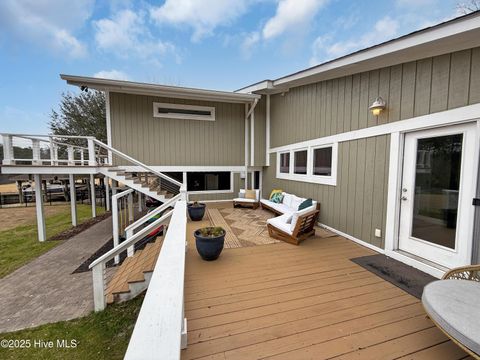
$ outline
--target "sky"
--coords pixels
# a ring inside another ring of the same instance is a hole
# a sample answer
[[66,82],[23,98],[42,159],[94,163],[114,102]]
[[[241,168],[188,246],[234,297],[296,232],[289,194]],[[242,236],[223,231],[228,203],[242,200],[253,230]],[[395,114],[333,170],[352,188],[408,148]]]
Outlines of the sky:
[[0,0],[0,132],[43,134],[49,133],[48,123],[52,109],[57,109],[62,93],[79,91],[60,79],[59,73],[231,91],[265,79],[273,79],[458,16],[455,0],[189,0],[143,1],[114,0],[110,1],[80,0]]

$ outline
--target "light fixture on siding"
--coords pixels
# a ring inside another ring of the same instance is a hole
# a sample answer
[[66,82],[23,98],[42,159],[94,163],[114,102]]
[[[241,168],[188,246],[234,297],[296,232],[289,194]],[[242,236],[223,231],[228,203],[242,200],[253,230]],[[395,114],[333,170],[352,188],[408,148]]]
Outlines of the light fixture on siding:
[[376,99],[369,108],[369,109],[375,117],[376,116],[380,115],[381,111],[385,109],[386,108],[386,104],[384,100],[380,97],[377,97]]

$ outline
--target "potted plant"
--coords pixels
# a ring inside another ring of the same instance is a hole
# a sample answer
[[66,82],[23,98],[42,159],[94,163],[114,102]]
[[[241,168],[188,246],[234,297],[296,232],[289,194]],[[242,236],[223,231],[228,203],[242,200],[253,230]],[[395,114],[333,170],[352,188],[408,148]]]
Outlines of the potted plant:
[[199,203],[196,201],[191,204],[188,204],[188,207],[187,207],[190,218],[193,221],[200,221],[202,220],[205,213],[205,204],[203,203]]
[[194,234],[196,241],[196,246],[197,250],[200,255],[204,260],[209,261],[215,260],[218,258],[224,247],[225,231],[222,227],[205,227],[195,231]]

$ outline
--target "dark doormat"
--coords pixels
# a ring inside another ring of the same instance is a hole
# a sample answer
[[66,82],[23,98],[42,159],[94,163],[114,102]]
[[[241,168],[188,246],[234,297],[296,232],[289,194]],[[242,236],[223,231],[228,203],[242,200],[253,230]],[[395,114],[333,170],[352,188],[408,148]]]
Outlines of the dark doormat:
[[432,276],[412,267],[386,256],[381,254],[361,257],[350,259],[353,262],[400,288],[421,300],[424,286],[437,279]]

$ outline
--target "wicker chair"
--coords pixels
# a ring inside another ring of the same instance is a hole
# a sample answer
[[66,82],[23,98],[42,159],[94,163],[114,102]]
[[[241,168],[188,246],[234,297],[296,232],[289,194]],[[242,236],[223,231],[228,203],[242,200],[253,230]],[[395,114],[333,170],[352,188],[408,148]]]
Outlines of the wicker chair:
[[[432,321],[442,332],[467,353],[476,359],[480,359],[480,354],[475,352],[456,337],[447,329],[451,324],[448,323],[448,316],[442,317],[433,308],[430,303],[433,299],[428,299],[428,295],[433,295],[436,293],[428,291],[435,287],[436,287],[438,292],[439,285],[457,285],[454,283],[446,284],[442,284],[443,280],[449,280],[447,281],[458,280],[472,282],[480,282],[480,264],[478,265],[474,265],[456,268],[445,273],[441,281],[436,281],[430,284],[425,288],[422,300],[426,313]],[[466,296],[461,297],[458,302],[460,303],[467,302],[466,300],[471,300],[474,304],[479,298],[472,299],[468,299],[468,297],[474,297],[478,296],[468,292]],[[474,314],[469,311],[463,316],[463,320],[468,319],[473,323],[476,321],[473,317],[468,314]],[[456,294],[457,292],[454,288],[450,288],[450,294]],[[478,306],[473,306],[472,312],[478,312]],[[477,345],[479,341],[477,337],[475,341]],[[470,285],[467,283],[463,283],[460,285]],[[437,301],[441,296],[437,296]],[[454,318],[452,322],[456,322]],[[473,290],[479,291],[476,288]]]

